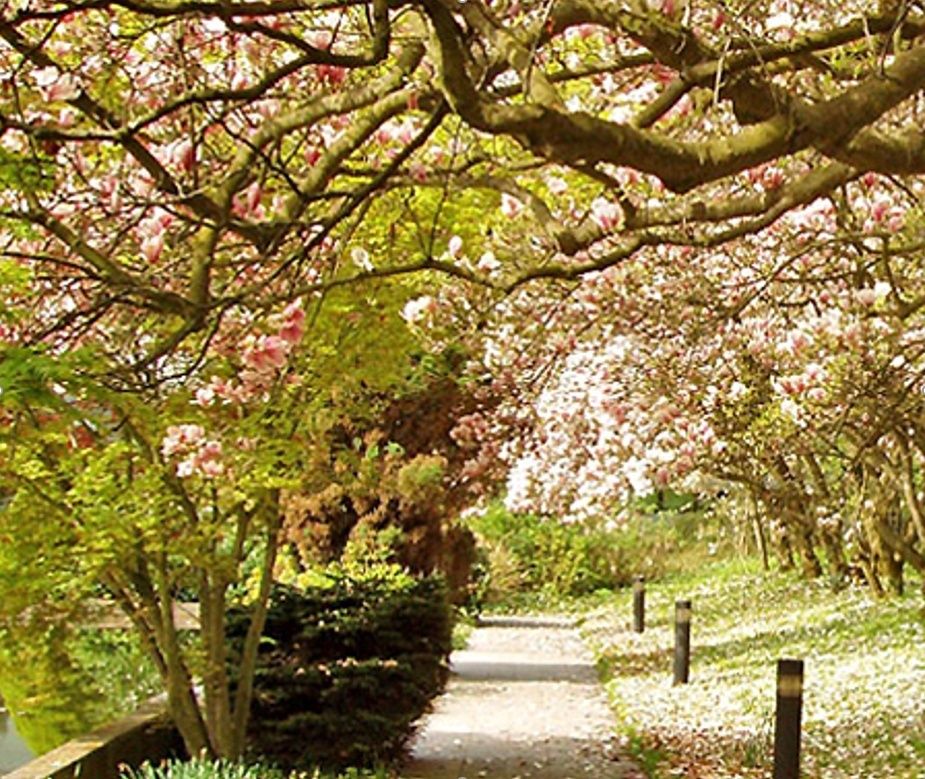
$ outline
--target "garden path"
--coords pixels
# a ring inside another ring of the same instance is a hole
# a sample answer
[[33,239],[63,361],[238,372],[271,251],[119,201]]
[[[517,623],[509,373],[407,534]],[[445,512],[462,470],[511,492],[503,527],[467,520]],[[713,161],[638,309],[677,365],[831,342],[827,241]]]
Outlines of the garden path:
[[445,694],[438,699],[434,710],[425,720],[401,775],[405,779],[632,779],[643,776],[621,751],[614,733],[614,721],[588,651],[581,641],[573,623],[565,618],[487,618],[474,631],[465,650],[454,652],[451,658],[452,676]]

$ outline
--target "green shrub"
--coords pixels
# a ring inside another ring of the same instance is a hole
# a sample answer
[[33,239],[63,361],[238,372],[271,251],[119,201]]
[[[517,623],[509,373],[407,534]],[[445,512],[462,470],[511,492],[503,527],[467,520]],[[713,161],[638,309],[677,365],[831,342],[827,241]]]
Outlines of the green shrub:
[[129,770],[123,774],[129,779],[285,779],[286,775],[282,771],[259,764],[249,764],[226,761],[214,761],[202,759],[196,759],[188,761],[168,761],[156,766],[147,763],[135,770]]
[[[248,741],[254,753],[287,768],[369,766],[397,758],[413,731],[413,725],[442,688],[447,676],[447,659],[451,648],[452,616],[443,582],[436,578],[417,579],[387,566],[380,566],[363,575],[331,574],[316,586],[300,589],[281,585],[274,591],[259,656]],[[229,667],[236,669],[246,624],[239,613],[230,614],[229,635],[233,649]]]
[[289,774],[279,769],[258,763],[248,764],[221,760],[217,761],[197,759],[189,761],[168,761],[156,766],[146,764],[135,770],[128,770],[123,775],[128,779],[361,779],[386,779],[386,775],[383,771],[369,772],[352,769],[336,776],[315,771],[308,773],[297,773]]
[[617,586],[625,579],[621,556],[613,540],[613,534],[588,524],[566,524],[532,515],[519,515],[507,511],[501,503],[495,503],[483,515],[470,519],[469,526],[476,534],[481,550],[481,598],[488,603],[502,602],[519,593],[546,593],[560,597],[579,596],[599,589]]
[[[637,574],[652,579],[683,567],[692,554],[705,554],[707,534],[713,533],[716,520],[706,518],[702,510],[681,510],[673,505],[663,507],[641,504],[635,517],[623,521],[617,526],[604,520],[567,524],[529,514],[513,514],[498,502],[467,522],[479,541],[480,559],[476,574],[475,605],[549,605],[564,598],[573,598],[630,584]],[[682,508],[691,506],[689,498]]]

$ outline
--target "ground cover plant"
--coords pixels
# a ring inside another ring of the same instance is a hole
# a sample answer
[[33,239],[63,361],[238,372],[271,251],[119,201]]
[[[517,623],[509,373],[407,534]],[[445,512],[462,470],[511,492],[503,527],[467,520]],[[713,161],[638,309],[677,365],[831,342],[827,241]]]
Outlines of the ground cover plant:
[[353,769],[335,775],[319,771],[290,773],[274,767],[259,763],[245,763],[220,760],[195,759],[188,761],[168,761],[158,765],[146,764],[135,770],[128,770],[124,775],[125,779],[387,779],[388,775],[384,770],[368,771]]
[[[914,595],[879,601],[864,589],[849,586],[834,592],[823,580],[805,581],[789,573],[762,573],[756,560],[725,560],[692,572],[672,576],[647,586],[647,630],[641,635],[631,632],[631,593],[623,590],[585,623],[584,631],[594,646],[622,730],[651,777],[685,776],[694,779],[766,778],[770,776],[775,688],[775,661],[781,657],[804,658],[806,663],[802,775],[808,779],[870,779],[874,777],[920,778],[925,764],[924,714],[921,703],[925,680],[925,662],[921,650],[925,636],[925,618]],[[693,600],[691,682],[687,685],[672,687],[673,603],[682,597]]]

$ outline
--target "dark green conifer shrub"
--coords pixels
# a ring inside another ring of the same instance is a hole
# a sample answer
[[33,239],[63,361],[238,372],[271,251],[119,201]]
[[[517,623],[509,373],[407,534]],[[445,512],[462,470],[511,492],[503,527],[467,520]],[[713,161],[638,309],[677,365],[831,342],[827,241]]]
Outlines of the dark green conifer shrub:
[[[281,585],[275,589],[260,651],[248,739],[252,753],[288,769],[320,767],[370,766],[397,758],[413,731],[414,724],[446,682],[453,620],[444,583],[439,578],[416,578],[389,566],[378,566],[362,574],[331,574],[322,585],[301,589]],[[234,673],[247,624],[241,614],[232,613],[228,624],[232,648],[229,666]]]

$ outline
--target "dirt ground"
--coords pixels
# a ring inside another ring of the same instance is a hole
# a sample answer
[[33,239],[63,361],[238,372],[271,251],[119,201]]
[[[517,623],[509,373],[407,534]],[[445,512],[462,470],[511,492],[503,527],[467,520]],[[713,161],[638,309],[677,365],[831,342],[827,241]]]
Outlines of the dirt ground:
[[589,653],[567,619],[503,620],[476,628],[465,651],[455,652],[452,659],[453,676],[446,692],[425,721],[414,742],[409,760],[400,774],[405,779],[580,779],[637,779],[643,776],[622,752],[614,735],[614,722]]

